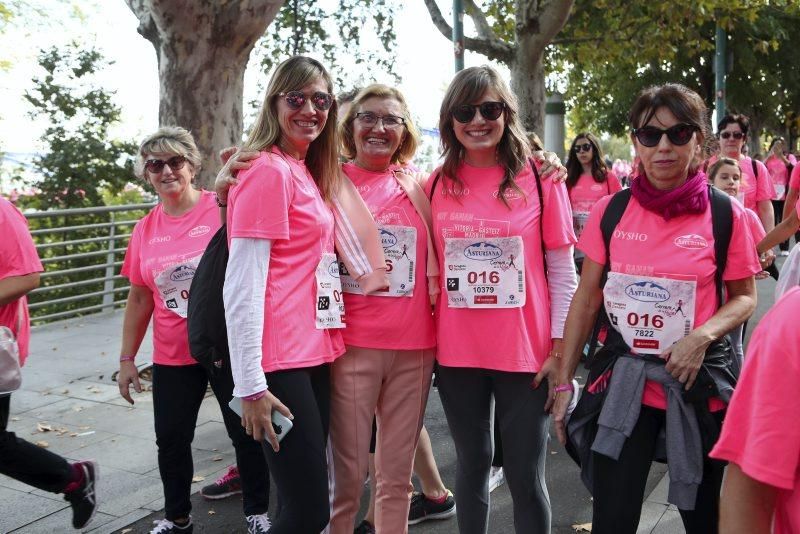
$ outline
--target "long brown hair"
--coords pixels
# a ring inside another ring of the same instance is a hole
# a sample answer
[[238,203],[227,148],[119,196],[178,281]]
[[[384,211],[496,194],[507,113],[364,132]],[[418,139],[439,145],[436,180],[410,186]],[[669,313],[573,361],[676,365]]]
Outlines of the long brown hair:
[[508,206],[506,193],[510,188],[524,195],[514,179],[525,167],[531,154],[528,142],[518,114],[519,107],[517,99],[495,69],[487,65],[463,69],[454,77],[447,90],[440,109],[439,130],[444,161],[441,171],[443,178],[452,182],[453,191],[457,193],[463,190],[464,185],[457,175],[457,169],[464,160],[465,150],[457,138],[453,126],[453,112],[458,106],[471,103],[479,99],[489,90],[494,90],[505,105],[504,113],[505,127],[500,141],[497,146],[497,159],[504,169],[504,177],[499,187],[498,198]]
[[577,183],[580,177],[583,173],[583,168],[582,163],[577,159],[576,146],[579,139],[587,139],[592,146],[593,155],[591,165],[592,168],[591,173],[596,183],[602,183],[606,181],[608,170],[604,160],[604,156],[599,141],[596,136],[588,132],[577,134],[571,144],[567,159],[566,166],[568,174],[566,184],[568,189],[573,188]]
[[[333,94],[333,84],[330,76],[322,64],[311,58],[304,56],[294,56],[279,64],[269,82],[262,107],[244,146],[250,150],[262,151],[275,145],[281,140],[282,132],[277,113],[277,100],[279,94],[301,89],[318,78],[322,78],[326,84],[328,92]],[[316,183],[322,197],[327,201],[331,198],[338,185],[339,179],[338,168],[337,105],[334,101],[328,113],[326,124],[318,137],[310,144],[305,159],[305,164]]]

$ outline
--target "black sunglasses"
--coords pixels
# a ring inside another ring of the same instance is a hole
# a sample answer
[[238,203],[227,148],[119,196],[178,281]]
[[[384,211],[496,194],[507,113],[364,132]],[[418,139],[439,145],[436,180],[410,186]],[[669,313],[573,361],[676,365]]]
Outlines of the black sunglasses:
[[744,138],[745,134],[742,132],[730,132],[726,131],[724,132],[718,133],[718,137],[720,137],[724,139],[728,139],[732,137],[736,140],[740,140]]
[[173,172],[178,171],[183,168],[186,161],[186,157],[179,155],[169,158],[168,160],[154,159],[147,160],[145,163],[145,169],[149,172],[156,174],[161,173],[165,165],[168,165]]
[[646,147],[654,147],[658,145],[663,135],[666,134],[669,140],[673,145],[680,146],[687,144],[692,139],[694,132],[700,130],[696,126],[688,124],[678,124],[665,130],[651,126],[646,126],[639,128],[633,129],[633,133],[639,143]]
[[498,102],[488,101],[477,105],[470,104],[466,104],[458,106],[452,111],[452,116],[460,123],[465,124],[472,121],[478,109],[482,117],[487,120],[493,121],[499,118],[506,106],[504,102]]
[[[279,93],[278,96],[284,97],[286,104],[293,110],[298,110],[304,106],[308,97],[301,91],[291,91],[283,93]],[[333,101],[333,95],[321,91],[317,91],[310,95],[311,102],[316,109],[320,111],[326,111],[331,108]]]
[[574,152],[577,153],[586,152],[590,152],[593,148],[591,143],[581,143],[583,144],[578,144],[574,146]]

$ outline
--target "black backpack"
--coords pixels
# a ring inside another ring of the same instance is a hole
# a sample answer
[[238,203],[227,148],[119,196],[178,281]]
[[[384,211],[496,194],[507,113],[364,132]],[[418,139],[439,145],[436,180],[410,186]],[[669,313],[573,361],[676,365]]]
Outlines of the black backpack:
[[187,314],[187,322],[190,353],[193,358],[211,372],[223,366],[227,367],[230,360],[223,299],[223,287],[229,254],[226,228],[223,224],[210,241],[199,263],[190,287]]

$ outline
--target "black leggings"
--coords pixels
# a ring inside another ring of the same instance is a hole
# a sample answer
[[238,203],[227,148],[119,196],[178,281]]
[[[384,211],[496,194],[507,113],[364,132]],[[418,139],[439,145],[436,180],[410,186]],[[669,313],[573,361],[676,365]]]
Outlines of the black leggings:
[[[600,454],[593,453],[593,510],[592,533],[597,534],[635,534],[639,523],[647,478],[655,451],[658,436],[665,423],[665,411],[653,408],[642,406],[638,422],[627,440],[617,461]],[[703,477],[698,492],[694,511],[679,510],[687,534],[714,534],[718,532],[719,508],[719,498],[725,463],[705,457],[703,465]],[[713,415],[720,423],[724,412],[718,412]]]
[[[782,222],[785,200],[772,200],[772,202],[774,213],[774,218],[775,226],[779,225]],[[785,241],[779,244],[779,249],[782,251],[788,251],[789,249],[790,241],[791,237]]]
[[10,395],[0,397],[0,473],[39,489],[54,493],[62,493],[66,486],[72,481],[72,469],[69,463],[62,457],[22,439],[17,437],[14,433],[6,430],[10,411]]
[[269,391],[288,407],[294,417],[292,428],[280,443],[280,450],[276,453],[264,442],[262,447],[277,489],[280,508],[270,530],[270,534],[318,534],[328,525],[330,512],[326,450],[328,436],[330,405],[330,366],[326,364],[320,366],[265,373]]
[[[191,448],[199,410],[209,382],[209,374],[199,364],[178,366],[153,364],[153,394],[154,416],[159,468],[165,496],[165,517],[170,520],[180,519],[188,516],[191,510],[190,491],[193,472],[193,464]],[[240,419],[228,406],[233,390],[233,382],[230,369],[224,368],[214,372],[210,377],[210,383],[221,409],[226,429],[235,449],[243,492],[243,507],[245,516],[267,513],[269,501],[269,473],[259,443],[254,441],[242,428]]]

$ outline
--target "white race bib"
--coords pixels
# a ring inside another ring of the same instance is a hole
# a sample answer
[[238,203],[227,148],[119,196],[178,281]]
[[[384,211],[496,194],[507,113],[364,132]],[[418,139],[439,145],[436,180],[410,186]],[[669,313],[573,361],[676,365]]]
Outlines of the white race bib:
[[316,269],[316,329],[344,328],[345,324],[344,313],[344,307],[339,271],[339,263],[334,253],[324,253]]
[[784,200],[786,192],[786,185],[784,184],[774,184],[774,187],[776,192],[776,196],[777,200]]
[[523,306],[526,299],[524,253],[522,238],[518,236],[502,238],[445,238],[445,272],[448,306],[456,308],[514,308]]
[[583,211],[573,211],[573,226],[576,237],[580,237],[584,229],[589,216],[589,212]]
[[603,290],[605,307],[612,325],[622,336],[626,343],[637,353],[659,354],[676,342],[689,334],[693,330],[696,295],[696,282],[664,278],[629,275],[609,271],[607,282]]
[[[379,226],[379,232],[386,263],[386,270],[390,284],[389,289],[374,293],[374,295],[393,297],[412,297],[415,284],[416,248],[417,231],[415,227],[388,225]],[[357,282],[349,275],[343,263],[340,263],[341,283],[344,292],[355,294],[364,294]]]
[[200,254],[192,258],[185,259],[181,263],[172,265],[158,273],[154,279],[154,282],[165,308],[183,318],[187,318],[187,311],[190,287],[202,254]]

